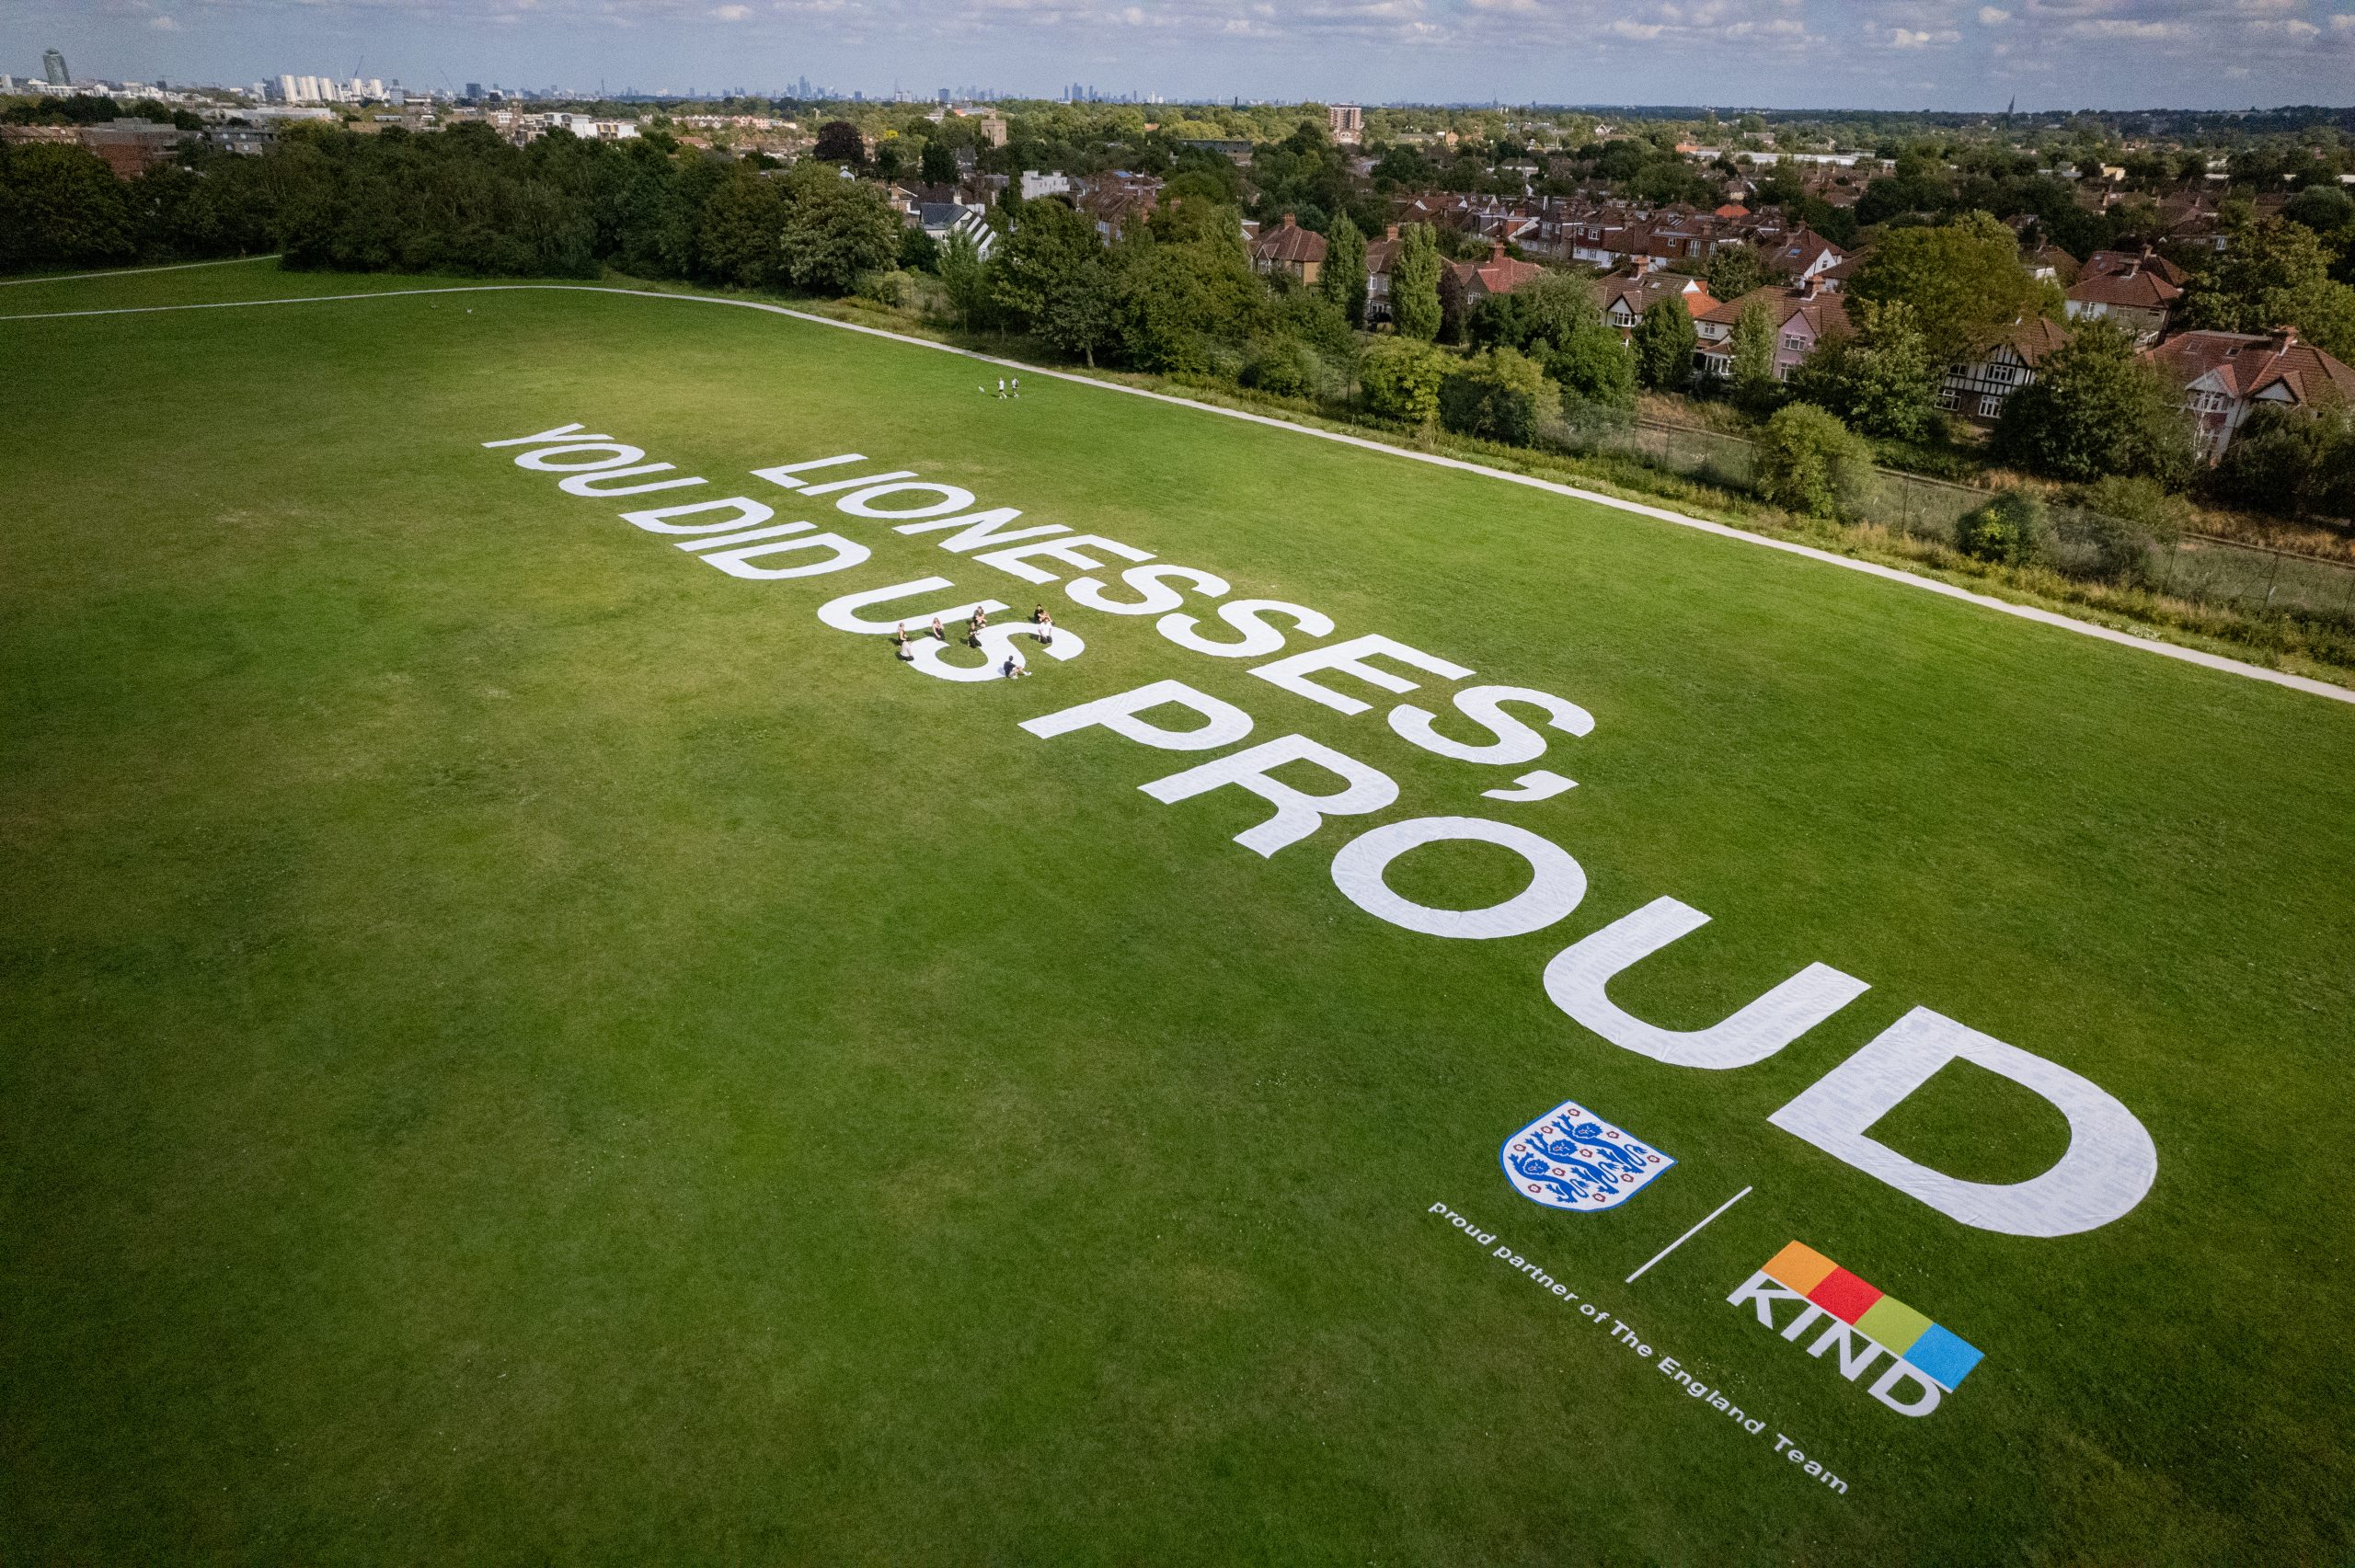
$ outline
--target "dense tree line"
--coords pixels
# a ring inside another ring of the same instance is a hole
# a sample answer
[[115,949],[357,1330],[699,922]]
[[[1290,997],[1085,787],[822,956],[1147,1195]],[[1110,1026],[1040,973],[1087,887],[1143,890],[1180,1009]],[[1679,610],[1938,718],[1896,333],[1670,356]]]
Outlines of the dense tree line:
[[812,162],[785,172],[684,150],[661,133],[618,143],[582,141],[557,130],[520,149],[478,122],[414,136],[396,128],[364,136],[310,125],[293,128],[258,157],[184,146],[182,159],[121,182],[96,157],[74,145],[27,143],[0,149],[0,268],[70,266],[282,251],[290,267],[514,276],[592,277],[607,265],[637,276],[845,292],[862,274],[890,266],[900,254],[902,228],[874,187]]

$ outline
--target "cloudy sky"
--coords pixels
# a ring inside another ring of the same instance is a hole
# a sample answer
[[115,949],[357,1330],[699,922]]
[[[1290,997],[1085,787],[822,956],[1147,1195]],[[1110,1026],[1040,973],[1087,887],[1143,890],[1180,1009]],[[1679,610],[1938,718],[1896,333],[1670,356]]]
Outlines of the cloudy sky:
[[1166,96],[1391,100],[1983,109],[2164,107],[2216,108],[2355,102],[2355,0],[7,0],[0,7],[0,71],[36,72],[43,48],[62,48],[76,75],[241,83],[286,72],[370,75],[435,87],[468,81],[652,90],[771,89],[795,78],[872,93],[977,85],[1044,95],[1071,81]]

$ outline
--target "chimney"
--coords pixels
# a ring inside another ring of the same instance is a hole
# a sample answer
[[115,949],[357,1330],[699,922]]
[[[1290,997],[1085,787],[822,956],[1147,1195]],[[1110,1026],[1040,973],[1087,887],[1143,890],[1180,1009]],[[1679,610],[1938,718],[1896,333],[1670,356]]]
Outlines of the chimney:
[[1399,237],[1400,225],[1396,223],[1386,224],[1385,239],[1389,241],[1396,241]]
[[1490,258],[1491,263],[1499,262],[1504,259],[1506,246],[1504,242],[1500,240],[1491,240]]
[[1291,229],[1296,227],[1296,219],[1294,213],[1288,212],[1283,214],[1281,226],[1286,229]]
[[2274,328],[2271,334],[2274,349],[2277,353],[2284,352],[2297,346],[2298,340],[2297,332],[2293,326],[2282,326]]

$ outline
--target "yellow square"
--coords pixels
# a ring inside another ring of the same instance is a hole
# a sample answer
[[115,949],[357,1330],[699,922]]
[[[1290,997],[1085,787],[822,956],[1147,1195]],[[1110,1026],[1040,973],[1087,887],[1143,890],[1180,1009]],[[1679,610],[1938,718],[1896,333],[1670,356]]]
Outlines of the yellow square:
[[1894,1354],[1902,1356],[1932,1324],[1932,1320],[1893,1298],[1883,1295],[1856,1320],[1856,1327]]

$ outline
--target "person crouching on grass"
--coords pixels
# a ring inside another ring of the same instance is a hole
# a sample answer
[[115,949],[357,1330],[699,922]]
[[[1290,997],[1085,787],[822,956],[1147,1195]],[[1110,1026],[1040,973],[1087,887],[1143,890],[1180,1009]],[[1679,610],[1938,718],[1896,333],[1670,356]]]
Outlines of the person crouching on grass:
[[1031,673],[1019,660],[1017,656],[1010,652],[1002,667],[1002,673],[1005,678],[1012,680],[1025,677]]
[[936,640],[945,644],[947,640],[946,634],[939,617],[936,615],[931,622],[931,634]]
[[897,626],[892,639],[896,657],[904,661],[913,661],[913,657],[903,623]]

